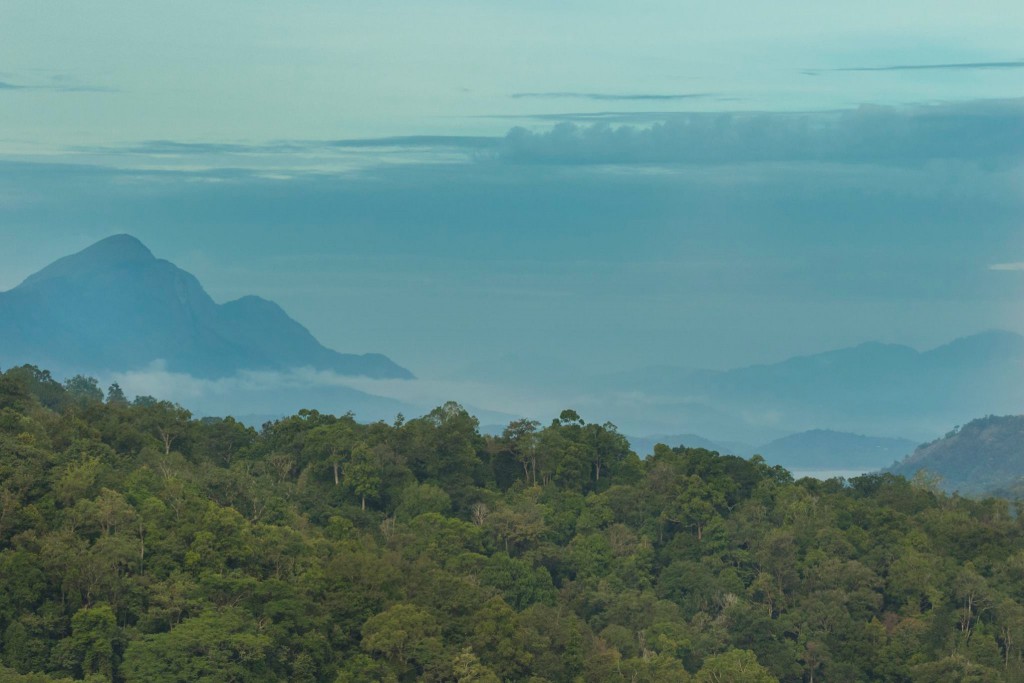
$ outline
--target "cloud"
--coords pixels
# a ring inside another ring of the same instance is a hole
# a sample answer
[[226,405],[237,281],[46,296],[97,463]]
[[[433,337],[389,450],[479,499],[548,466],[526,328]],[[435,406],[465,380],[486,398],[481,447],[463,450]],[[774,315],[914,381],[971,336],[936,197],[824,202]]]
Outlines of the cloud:
[[75,84],[69,82],[65,82],[61,79],[56,79],[52,84],[36,85],[30,85],[8,82],[10,81],[0,81],[0,91],[42,91],[68,93],[81,93],[85,92],[102,93],[110,93],[119,92],[119,90],[107,87]]
[[297,368],[286,371],[241,371],[231,376],[214,380],[168,371],[163,361],[156,361],[144,368],[132,371],[111,373],[100,383],[117,382],[129,396],[150,395],[180,404],[200,415],[232,415],[264,419],[292,414],[305,407],[341,414],[352,410],[361,421],[390,420],[400,411],[408,418],[421,415],[449,400],[458,400],[483,420],[502,423],[540,409],[545,417],[557,414],[563,405],[550,397],[541,400],[526,390],[515,390],[478,382],[413,379],[398,381],[367,379],[307,368]]
[[[280,140],[257,143],[227,142],[195,142],[172,140],[148,140],[125,145],[85,146],[66,148],[67,159],[75,163],[147,171],[166,172],[179,171],[191,173],[197,182],[217,181],[246,176],[286,179],[293,179],[304,174],[346,174],[381,166],[434,163],[465,164],[480,156],[493,156],[502,143],[502,137],[464,136],[425,136],[357,139],[306,139]],[[217,177],[199,177],[198,172],[212,173]]]
[[989,265],[988,270],[993,271],[1024,271],[1024,262],[1009,262],[1007,263],[998,263]]
[[686,112],[660,110],[661,111],[609,111],[587,112],[563,112],[520,114],[497,114],[479,116],[474,118],[480,118],[502,120],[519,120],[567,122],[595,122],[599,121],[611,123],[655,123],[686,116]]
[[684,100],[710,97],[714,93],[652,94],[648,93],[622,94],[587,92],[519,92],[509,96],[514,99],[584,99],[598,101],[667,101]]
[[518,126],[507,134],[499,155],[502,160],[518,163],[575,164],[715,164],[765,162],[826,162],[852,164],[916,165],[937,160],[955,160],[1003,166],[1024,162],[1024,99],[900,107],[864,106],[855,109],[827,112],[776,113],[772,112],[731,112],[675,114],[649,126],[633,125],[615,126],[603,121],[586,127],[566,122],[544,132],[534,132]]
[[443,148],[482,149],[495,148],[500,142],[500,138],[483,136],[437,136],[421,135],[419,136],[403,136],[362,139],[348,139],[329,141],[324,144],[335,147],[360,148],[397,147],[408,148]]
[[306,406],[338,414],[353,411],[363,421],[390,420],[400,411],[409,415],[418,414],[419,408],[383,397],[368,394],[352,387],[348,383],[352,378],[303,367],[284,372],[270,371],[241,371],[232,376],[214,380],[198,378],[188,374],[168,371],[163,361],[155,361],[147,367],[127,372],[114,372],[101,379],[101,384],[111,381],[117,382],[129,396],[149,395],[179,403],[199,415],[258,416],[263,419],[291,414]]
[[128,145],[71,149],[75,162],[159,171],[218,171],[218,179],[250,174],[292,179],[304,173],[347,173],[398,165],[452,165],[480,163],[570,165],[678,165],[705,166],[759,163],[822,163],[909,166],[948,161],[972,163],[988,168],[1007,168],[1024,162],[1024,98],[896,107],[866,105],[852,109],[823,112],[669,112],[663,111],[536,114],[527,118],[557,124],[545,130],[514,127],[504,136],[407,136],[357,139],[285,140],[251,143],[154,140]]
[[496,147],[501,142],[499,137],[469,136],[436,136],[423,135],[374,138],[319,140],[289,140],[273,141],[261,144],[188,142],[169,140],[150,140],[120,147],[98,147],[78,148],[82,151],[150,155],[173,155],[177,156],[227,154],[243,155],[277,153],[298,153],[334,149],[387,149],[391,148],[414,149],[434,148],[483,149]]
[[898,71],[933,70],[974,70],[997,69],[1017,69],[1024,68],[1024,60],[1011,60],[1009,61],[929,64],[892,65],[868,67],[864,66],[828,69],[809,70],[809,74],[825,72],[875,72]]

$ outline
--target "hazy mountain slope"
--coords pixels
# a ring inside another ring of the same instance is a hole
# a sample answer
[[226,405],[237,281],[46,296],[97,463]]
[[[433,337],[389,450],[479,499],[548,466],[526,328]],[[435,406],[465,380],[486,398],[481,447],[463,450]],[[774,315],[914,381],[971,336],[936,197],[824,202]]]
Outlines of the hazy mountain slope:
[[360,375],[377,378],[411,378],[411,373],[380,354],[340,354],[321,345],[309,332],[274,303],[252,296],[218,306],[192,275],[155,256],[139,241],[125,234],[104,239],[79,253],[61,259],[26,279],[20,286],[0,294],[0,365],[34,363],[62,372],[126,371],[140,368],[161,359],[169,370],[206,378],[225,377],[242,370],[279,370],[308,366],[345,375]]
[[893,438],[873,437],[830,430],[811,430],[780,438],[762,446],[757,450],[769,463],[782,465],[788,469],[862,469],[866,470],[879,469],[890,465],[913,451],[917,444],[911,440]]
[[[963,338],[923,353],[905,346],[872,342],[828,352],[791,358],[782,362],[745,367],[727,371],[646,369],[603,377],[603,390],[644,397],[644,412],[661,420],[677,415],[676,423],[687,430],[710,435],[712,439],[731,438],[760,441],[779,437],[780,433],[826,428],[846,432],[903,435],[925,440],[974,415],[1024,411],[1024,337],[1011,332],[991,331]],[[723,425],[722,416],[729,416],[733,426]]]
[[1024,476],[1024,415],[992,416],[974,420],[938,440],[920,447],[904,460],[891,467],[889,471],[912,478],[920,469],[941,477],[940,485],[947,490],[958,490],[965,493],[975,493],[1009,486]]

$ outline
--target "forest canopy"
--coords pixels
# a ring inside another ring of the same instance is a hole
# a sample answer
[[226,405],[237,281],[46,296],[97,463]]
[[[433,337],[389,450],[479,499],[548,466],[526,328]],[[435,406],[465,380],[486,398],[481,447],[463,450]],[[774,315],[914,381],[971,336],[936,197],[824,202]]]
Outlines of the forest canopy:
[[861,681],[1024,681],[1024,524],[1008,501],[947,496],[928,481],[883,474],[825,481],[801,479],[765,462],[700,449],[659,447],[642,461],[612,423],[594,424],[568,409],[548,424],[515,420],[498,436],[483,436],[476,419],[457,403],[446,403],[420,418],[368,424],[310,409],[254,429],[229,417],[195,419],[184,407],[76,377],[61,384],[43,369],[22,365],[0,375],[0,681],[439,681],[478,682]]

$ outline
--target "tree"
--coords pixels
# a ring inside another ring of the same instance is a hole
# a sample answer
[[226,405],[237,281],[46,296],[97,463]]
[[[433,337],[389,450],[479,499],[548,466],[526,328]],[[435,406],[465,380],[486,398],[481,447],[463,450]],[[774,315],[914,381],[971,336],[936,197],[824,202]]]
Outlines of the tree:
[[456,683],[500,683],[498,676],[487,667],[481,664],[479,659],[473,652],[471,648],[464,648],[461,653],[452,660],[452,673]]
[[186,435],[189,427],[191,413],[180,406],[168,401],[157,401],[149,397],[143,396],[136,398],[133,404],[137,409],[135,413],[142,426],[157,438],[163,448],[165,455],[170,454],[172,446]]
[[529,666],[533,658],[528,650],[527,634],[518,627],[517,614],[501,597],[493,597],[473,615],[473,628],[471,640],[474,651],[481,653],[484,662],[503,680],[519,680],[529,673]]
[[126,683],[177,683],[185,681],[235,681],[239,683],[272,680],[278,677],[268,675],[268,659],[272,642],[269,636],[259,633],[251,617],[238,608],[229,607],[221,610],[209,610],[196,617],[185,620],[168,632],[143,635],[130,643],[125,653],[122,670]]
[[345,482],[361,500],[361,509],[365,510],[367,497],[375,498],[378,494],[382,480],[380,459],[374,449],[369,447],[365,443],[360,443],[353,448],[349,462],[344,471]]
[[67,380],[64,385],[67,392],[70,397],[81,405],[86,405],[90,403],[99,403],[103,401],[104,395],[96,379],[79,374]]
[[747,650],[730,649],[726,652],[706,658],[703,665],[696,675],[694,679],[700,683],[778,683],[778,679],[759,663],[754,653]]
[[954,580],[955,594],[960,603],[959,618],[959,627],[964,644],[969,643],[977,623],[983,613],[993,607],[992,592],[983,576],[977,572],[973,563],[969,562],[958,571]]
[[72,633],[70,638],[62,642],[66,644],[59,656],[72,666],[77,675],[87,677],[97,673],[106,680],[111,680],[119,663],[116,650],[120,649],[120,634],[113,611],[109,605],[102,604],[78,610],[71,619]]
[[540,424],[537,420],[520,419],[510,422],[503,432],[502,437],[514,458],[522,465],[524,473],[524,482],[536,484],[537,454],[537,439],[536,434]]
[[607,467],[614,467],[625,460],[630,451],[628,440],[618,432],[617,426],[610,422],[606,422],[602,425],[591,424],[586,426],[587,438],[593,441],[593,467],[595,483],[599,483],[603,469]]
[[676,494],[663,513],[666,520],[694,529],[698,541],[702,541],[704,530],[708,523],[718,515],[718,508],[725,504],[724,492],[706,482],[699,476],[691,475],[681,479],[678,485]]
[[432,482],[442,487],[452,498],[457,508],[461,509],[471,504],[472,488],[481,472],[482,462],[478,454],[484,452],[484,441],[478,431],[479,422],[457,403],[450,401],[432,411],[423,417],[407,422],[401,429],[404,442],[402,451],[411,470],[418,480]]
[[443,648],[439,635],[441,630],[432,615],[420,607],[406,603],[398,603],[367,620],[362,629],[362,646],[364,650],[383,657],[396,668],[400,675],[412,667],[422,672],[439,664]]
[[523,548],[536,542],[546,529],[546,525],[544,517],[544,508],[531,497],[522,496],[506,505],[501,505],[487,516],[485,523],[502,542],[506,553]]
[[414,483],[408,485],[403,489],[400,497],[401,501],[395,511],[396,516],[406,520],[410,520],[422,514],[434,512],[440,514],[448,512],[451,506],[451,498],[442,488],[430,483]]
[[342,463],[352,450],[356,424],[353,417],[350,413],[336,422],[319,426],[311,430],[305,440],[305,448],[314,452],[317,456],[330,464],[333,475],[334,486],[339,486],[341,482],[340,468]]
[[118,383],[114,382],[109,387],[107,393],[106,402],[110,405],[114,405],[123,406],[128,404],[128,401],[122,389]]

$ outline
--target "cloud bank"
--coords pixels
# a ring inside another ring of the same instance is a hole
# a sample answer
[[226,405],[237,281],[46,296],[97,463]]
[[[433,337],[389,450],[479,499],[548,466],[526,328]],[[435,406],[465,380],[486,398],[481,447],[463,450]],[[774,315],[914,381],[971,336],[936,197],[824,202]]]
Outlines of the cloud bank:
[[556,124],[545,128],[515,126],[503,136],[405,136],[361,139],[283,140],[255,144],[229,142],[217,143],[153,140],[122,146],[69,149],[68,161],[104,165],[194,172],[202,168],[228,174],[268,172],[281,179],[308,173],[348,172],[397,164],[414,165],[483,163],[561,165],[715,165],[765,163],[815,163],[902,166],[914,167],[933,162],[964,162],[987,168],[1010,168],[1024,161],[1024,98],[896,107],[866,105],[851,109],[823,112],[598,112],[535,114],[520,118]]
[[518,163],[564,164],[719,164],[761,162],[831,162],[840,163],[913,165],[940,160],[956,160],[995,165],[1017,164],[1024,158],[1024,99],[906,107],[863,106],[853,110],[819,113],[694,113],[677,115],[650,126],[560,123],[549,131],[535,132],[519,126],[507,133],[499,155],[503,160]]

